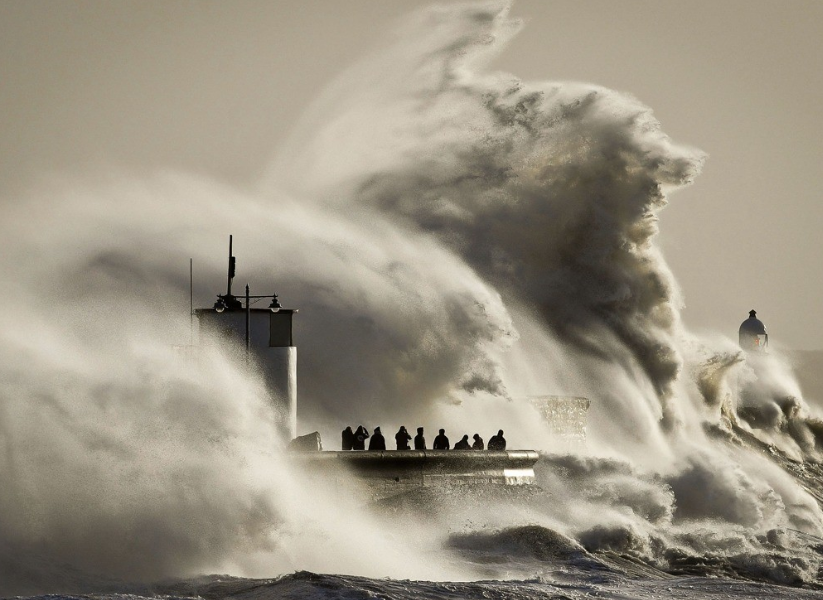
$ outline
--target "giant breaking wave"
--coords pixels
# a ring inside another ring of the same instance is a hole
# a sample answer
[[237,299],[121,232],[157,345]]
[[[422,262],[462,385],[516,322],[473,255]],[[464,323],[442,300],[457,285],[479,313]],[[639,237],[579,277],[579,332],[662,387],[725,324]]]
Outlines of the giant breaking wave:
[[[751,567],[764,577],[792,583],[814,580],[820,556],[807,543],[823,532],[814,484],[785,468],[819,457],[821,425],[778,355],[748,360],[730,339],[695,337],[680,323],[680,291],[656,243],[658,214],[673,191],[692,182],[704,161],[702,152],[674,144],[639,100],[591,84],[525,81],[487,67],[520,27],[502,3],[432,7],[409,18],[383,50],[339,75],[298,124],[257,189],[243,191],[172,170],[142,179],[120,171],[90,179],[54,174],[4,206],[2,278],[13,301],[0,316],[0,479],[0,568],[5,592],[54,591],[112,580],[148,580],[208,572],[271,575],[303,569],[371,576],[470,579],[479,575],[473,556],[525,544],[530,557],[544,535],[574,552],[615,551],[664,568],[712,557]],[[506,429],[515,445],[557,452],[525,398],[546,393],[591,397],[588,455],[547,455],[541,463],[541,493],[512,505],[501,499],[445,509],[418,526],[414,540],[403,539],[384,514],[359,511],[325,490],[309,489],[282,462],[262,381],[231,356],[214,351],[195,365],[177,361],[170,345],[188,340],[186,258],[194,256],[197,298],[207,301],[223,279],[222,253],[214,250],[233,232],[242,272],[263,288],[274,282],[283,301],[299,308],[301,430],[320,429],[329,441],[348,423],[443,425],[452,432]],[[426,557],[434,543],[452,558],[434,565]],[[349,552],[353,530],[363,549]],[[784,462],[764,457],[767,447]]]

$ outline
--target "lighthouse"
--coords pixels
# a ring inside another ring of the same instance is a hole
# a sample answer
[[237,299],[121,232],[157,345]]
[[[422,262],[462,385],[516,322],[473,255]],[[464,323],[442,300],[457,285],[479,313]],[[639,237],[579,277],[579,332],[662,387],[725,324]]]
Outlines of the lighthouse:
[[[294,344],[293,329],[293,316],[299,311],[282,307],[277,294],[251,295],[249,285],[245,286],[245,294],[238,297],[232,293],[232,286],[236,271],[236,260],[232,252],[232,235],[229,239],[229,259],[226,294],[217,294],[217,300],[211,309],[195,309],[199,324],[199,345],[220,345],[230,352],[244,354],[246,362],[258,368],[263,377],[275,408],[279,431],[285,440],[293,439],[296,434],[297,400],[297,349]],[[259,308],[252,305],[261,304]]]
[[748,352],[766,353],[768,345],[768,335],[764,324],[760,320],[756,318],[756,311],[752,309],[749,313],[749,318],[744,321],[740,326],[739,331],[739,344],[742,349]]

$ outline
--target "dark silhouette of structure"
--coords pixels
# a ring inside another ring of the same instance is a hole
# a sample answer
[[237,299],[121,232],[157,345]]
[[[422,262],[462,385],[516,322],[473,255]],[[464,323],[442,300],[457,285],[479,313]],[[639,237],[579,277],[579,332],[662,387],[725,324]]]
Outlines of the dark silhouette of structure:
[[342,443],[341,447],[343,451],[352,450],[354,445],[355,437],[354,433],[349,425],[342,432]]
[[370,436],[367,430],[360,424],[355,432],[353,446],[353,450],[365,450],[365,440]]
[[484,450],[485,448],[484,442],[482,438],[476,432],[473,436],[474,441],[472,445],[472,450]]
[[435,450],[448,450],[450,447],[450,443],[448,438],[445,434],[445,430],[440,428],[439,434],[434,440],[432,448]]
[[768,345],[768,337],[765,326],[760,320],[756,318],[756,311],[752,309],[749,313],[749,318],[744,321],[740,326],[739,331],[739,344],[742,349],[748,352],[766,353]]
[[506,448],[506,441],[503,435],[504,433],[502,429],[497,432],[498,433],[489,440],[488,446],[488,450],[493,451],[504,451]]
[[323,451],[323,448],[320,433],[315,431],[309,434],[297,437],[290,441],[287,448],[290,452],[318,452]]
[[456,443],[453,450],[470,450],[471,446],[468,440],[468,436],[466,433],[461,439],[461,440]]
[[386,450],[385,438],[382,434],[379,426],[374,428],[374,430],[369,443],[369,450]]
[[414,438],[414,450],[426,450],[426,441],[424,435],[424,427],[417,427],[417,434]]
[[398,450],[410,450],[409,442],[412,438],[405,428],[406,427],[402,425],[395,436],[396,445]]
[[[232,236],[229,236],[229,257],[226,292],[217,296],[217,300],[212,308],[192,309],[198,323],[200,347],[210,345],[237,350],[245,349],[247,363],[253,362],[263,377],[272,402],[276,409],[274,413],[278,430],[288,439],[296,437],[297,415],[297,353],[293,333],[293,317],[299,311],[281,307],[277,294],[251,295],[249,285],[245,286],[245,298],[236,296],[232,293],[232,284],[236,274],[236,259],[233,255]],[[252,306],[262,300],[270,301],[268,308],[256,308]]]

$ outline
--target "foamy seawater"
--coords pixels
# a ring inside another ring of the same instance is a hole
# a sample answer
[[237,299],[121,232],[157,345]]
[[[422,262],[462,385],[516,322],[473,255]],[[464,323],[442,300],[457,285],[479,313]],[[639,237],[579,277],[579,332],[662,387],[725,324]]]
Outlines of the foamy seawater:
[[[214,577],[157,586],[154,593],[146,589],[127,593],[96,594],[79,596],[83,598],[135,599],[140,598],[204,598],[208,600],[227,598],[246,598],[251,599],[284,598],[328,599],[339,598],[389,598],[398,600],[420,598],[465,598],[559,600],[597,597],[619,599],[692,598],[820,598],[820,591],[800,589],[728,579],[722,577],[646,578],[611,572],[590,573],[582,571],[575,575],[575,581],[566,583],[535,579],[529,580],[459,582],[455,583],[379,579],[300,572],[275,579],[253,579]],[[48,598],[80,598],[72,595],[59,595]]]

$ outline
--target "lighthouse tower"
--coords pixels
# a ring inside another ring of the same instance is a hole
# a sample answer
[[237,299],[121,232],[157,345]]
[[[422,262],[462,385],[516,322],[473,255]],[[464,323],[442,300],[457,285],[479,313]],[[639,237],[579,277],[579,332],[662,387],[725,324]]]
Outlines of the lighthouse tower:
[[739,344],[742,349],[748,352],[766,353],[768,345],[768,335],[764,324],[760,320],[756,318],[756,311],[752,309],[749,313],[749,318],[744,321],[740,326],[739,331]]
[[[280,304],[277,294],[251,295],[248,284],[245,289],[245,295],[238,297],[232,294],[232,285],[236,270],[236,260],[232,253],[232,235],[229,244],[229,261],[226,293],[217,295],[217,301],[211,309],[198,309],[194,310],[199,322],[199,344],[204,345],[221,345],[232,351],[245,353],[246,360],[257,367],[263,375],[275,407],[280,432],[287,441],[296,436],[297,396],[297,349],[294,344],[292,320],[297,310],[283,308]],[[260,309],[251,306],[256,303],[261,303]]]

